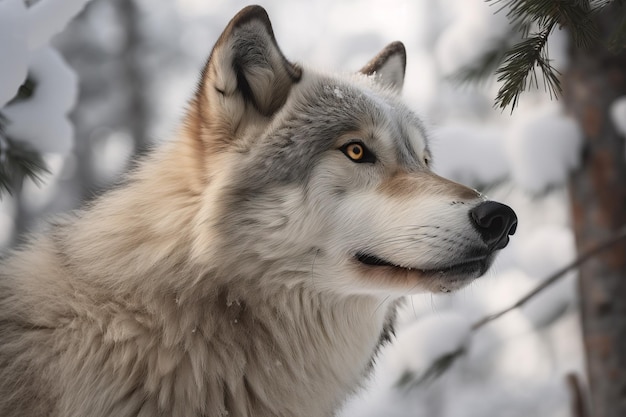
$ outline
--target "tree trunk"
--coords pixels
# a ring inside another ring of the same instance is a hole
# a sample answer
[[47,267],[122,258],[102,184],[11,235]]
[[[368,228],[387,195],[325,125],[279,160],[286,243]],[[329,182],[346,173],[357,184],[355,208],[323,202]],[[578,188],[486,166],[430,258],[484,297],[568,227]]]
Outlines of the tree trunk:
[[125,124],[129,129],[134,141],[134,156],[141,156],[147,152],[150,144],[147,133],[147,127],[150,111],[147,98],[148,82],[141,60],[145,59],[143,38],[140,11],[137,4],[137,0],[119,0],[116,2],[118,18],[125,30],[125,43],[122,52],[122,57],[124,65],[123,70],[126,85],[131,87],[128,99]]
[[[626,53],[622,50],[615,53],[609,51],[607,47],[610,36],[621,21],[624,10],[613,5],[595,17],[601,36],[596,44],[587,49],[572,48],[570,66],[564,78],[565,101],[569,111],[578,121],[584,133],[585,146],[582,167],[571,175],[569,183],[573,225],[579,252],[591,247],[626,224],[626,166],[625,139],[617,131],[610,118],[610,107],[614,100],[626,94]],[[626,243],[622,242],[589,261],[580,269],[579,290],[582,315],[582,322],[593,417],[626,417]]]

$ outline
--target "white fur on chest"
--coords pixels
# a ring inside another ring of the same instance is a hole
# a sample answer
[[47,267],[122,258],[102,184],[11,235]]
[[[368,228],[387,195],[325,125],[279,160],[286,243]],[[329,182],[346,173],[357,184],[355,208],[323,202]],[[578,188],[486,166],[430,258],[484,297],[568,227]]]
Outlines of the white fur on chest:
[[81,356],[85,369],[107,357],[107,364],[119,364],[117,369],[106,365],[101,373],[77,376],[81,368],[62,368],[62,380],[71,382],[61,391],[70,394],[61,401],[61,410],[86,409],[79,404],[89,402],[95,389],[107,398],[108,404],[116,404],[116,399],[132,397],[132,401],[119,402],[119,408],[100,408],[94,403],[93,416],[107,415],[128,416],[166,415],[173,417],[227,416],[231,417],[268,416],[329,417],[362,382],[378,344],[390,303],[369,297],[338,298],[334,296],[313,295],[293,290],[260,299],[258,292],[252,291],[246,296],[237,296],[225,290],[208,300],[191,304],[164,301],[159,305],[160,317],[114,312],[107,318],[103,315],[104,334],[94,336],[87,325],[69,338],[79,338],[92,349],[89,353],[73,351],[78,345],[62,347],[68,356]]
[[207,340],[209,373],[222,376],[227,399],[224,407],[229,416],[266,415],[271,416],[329,416],[361,382],[378,343],[389,304],[372,298],[325,299],[322,295],[311,295],[293,291],[255,303],[241,299],[226,299],[225,315],[217,319],[224,321],[215,328],[212,339]]

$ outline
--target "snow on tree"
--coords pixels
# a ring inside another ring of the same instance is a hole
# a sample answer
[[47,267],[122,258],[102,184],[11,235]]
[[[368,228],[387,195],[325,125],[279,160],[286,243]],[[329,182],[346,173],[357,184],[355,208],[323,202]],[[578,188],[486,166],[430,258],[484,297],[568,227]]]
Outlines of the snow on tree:
[[611,120],[615,127],[622,136],[626,138],[626,96],[617,98],[611,105],[610,112]]
[[77,90],[77,79],[74,72],[55,49],[49,45],[51,38],[62,30],[70,19],[80,12],[88,0],[41,0],[29,6],[22,0],[1,0],[0,5],[0,118],[0,156],[2,164],[0,183],[7,191],[20,186],[23,174],[35,179],[44,167],[40,155],[44,153],[67,153],[71,150],[74,138],[72,126],[67,117],[76,100]]

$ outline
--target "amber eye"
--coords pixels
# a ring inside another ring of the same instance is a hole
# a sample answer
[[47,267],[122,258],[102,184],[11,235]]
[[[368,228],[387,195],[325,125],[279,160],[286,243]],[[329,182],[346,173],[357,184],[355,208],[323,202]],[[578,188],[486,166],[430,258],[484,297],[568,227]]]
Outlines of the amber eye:
[[357,143],[351,143],[353,144],[349,144],[346,148],[346,155],[353,160],[358,160],[362,159],[364,155],[364,151],[363,146]]
[[350,142],[339,149],[353,162],[361,163],[365,162],[374,163],[376,159],[373,153],[368,150],[363,143],[359,142]]

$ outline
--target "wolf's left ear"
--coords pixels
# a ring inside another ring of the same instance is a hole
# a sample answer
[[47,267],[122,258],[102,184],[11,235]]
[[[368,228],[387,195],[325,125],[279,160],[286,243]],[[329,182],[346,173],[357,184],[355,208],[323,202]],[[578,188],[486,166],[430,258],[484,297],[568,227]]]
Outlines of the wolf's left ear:
[[401,42],[397,41],[388,45],[376,56],[360,70],[361,73],[374,76],[381,83],[389,87],[399,93],[402,88],[405,74],[406,64],[406,50],[404,46]]
[[200,92],[208,100],[209,110],[213,117],[217,116],[223,122],[228,122],[231,126],[239,126],[242,121],[249,120],[252,114],[245,114],[254,110],[264,116],[271,116],[285,103],[292,85],[301,78],[301,69],[286,59],[277,44],[269,18],[265,10],[259,6],[248,6],[240,11],[229,23],[215,45],[202,76]]

